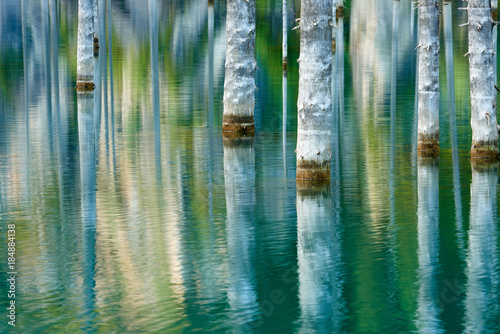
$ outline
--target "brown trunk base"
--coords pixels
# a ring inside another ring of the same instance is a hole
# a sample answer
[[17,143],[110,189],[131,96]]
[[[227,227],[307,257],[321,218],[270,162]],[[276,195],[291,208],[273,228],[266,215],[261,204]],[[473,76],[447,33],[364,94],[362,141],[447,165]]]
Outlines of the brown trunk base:
[[77,91],[90,91],[94,90],[95,86],[93,82],[89,82],[77,81],[76,86]]
[[283,64],[282,65],[283,72],[287,72],[288,70],[288,61],[287,57],[284,57],[282,61]]
[[330,184],[330,179],[308,180],[296,179],[297,192],[301,195],[305,197],[306,196],[314,196],[323,195],[328,196],[329,192]]
[[235,132],[239,133],[246,134],[254,133],[255,129],[254,120],[254,116],[223,116],[223,124],[222,126],[223,132]]
[[223,139],[224,145],[229,145],[240,146],[244,143],[253,143],[254,135],[254,133],[228,132],[223,132],[222,135],[223,135]]
[[471,157],[471,158],[478,159],[496,159],[498,158],[500,154],[498,148],[498,143],[482,143],[478,142],[474,143],[474,141],[470,151]]
[[430,136],[422,134],[418,134],[418,138],[417,149],[419,151],[439,151],[439,133]]
[[319,163],[315,161],[307,161],[301,160],[297,162],[296,179],[299,180],[330,180],[330,162],[326,163]]

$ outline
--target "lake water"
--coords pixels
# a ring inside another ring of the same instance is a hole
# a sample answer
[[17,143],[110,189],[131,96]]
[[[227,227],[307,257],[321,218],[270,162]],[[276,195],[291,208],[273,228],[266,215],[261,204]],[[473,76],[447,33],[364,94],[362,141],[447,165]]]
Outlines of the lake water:
[[[288,33],[290,68],[287,79],[286,113],[283,109],[281,57],[281,1],[257,1],[256,74],[255,138],[225,139],[221,133],[225,51],[225,2],[216,1],[212,12],[203,0],[155,2],[150,14],[147,1],[111,1],[108,28],[100,28],[100,54],[95,60],[95,92],[76,94],[77,1],[9,0],[0,2],[0,255],[0,332],[37,333],[251,333],[379,333],[500,332],[499,198],[498,165],[471,165],[469,154],[471,139],[466,28],[458,28],[467,16],[452,5],[452,30],[441,21],[440,94],[441,149],[438,160],[417,156],[415,106],[416,32],[409,0],[400,0],[398,25],[393,25],[393,2],[388,0],[350,0],[343,24],[344,51],[337,38],[337,53],[345,57],[336,66],[337,88],[334,124],[332,173],[329,185],[313,186],[295,180],[296,104],[298,89],[298,29]],[[15,298],[9,297],[8,236],[15,231]],[[288,3],[290,29],[300,13],[298,0]],[[15,300],[15,328],[7,324],[10,301]],[[453,34],[453,46],[446,54],[445,32]]]

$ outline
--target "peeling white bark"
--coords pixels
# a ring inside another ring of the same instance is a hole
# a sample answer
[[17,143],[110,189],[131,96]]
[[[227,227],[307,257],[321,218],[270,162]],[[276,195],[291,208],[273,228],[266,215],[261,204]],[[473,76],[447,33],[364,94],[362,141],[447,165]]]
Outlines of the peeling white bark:
[[492,31],[492,22],[491,15],[490,0],[470,0],[467,9],[468,15],[469,63],[471,107],[472,146],[471,153],[471,157],[496,157],[498,154],[498,136],[495,97]]
[[418,150],[439,150],[439,47],[439,15],[438,0],[424,0],[419,2],[419,40],[418,97]]
[[331,144],[332,100],[331,96],[332,54],[332,30],[330,25],[332,21],[332,2],[327,0],[301,0],[300,36],[299,78],[298,111],[297,160],[297,179],[328,179],[330,174]]
[[228,131],[253,131],[254,123],[255,89],[255,71],[256,67],[255,54],[255,0],[227,0],[227,7],[226,32],[226,61],[225,68],[223,126],[223,130]]
[[93,75],[93,6],[93,0],[79,0],[78,15],[78,36],[77,59],[77,87],[82,86],[88,87],[93,85],[94,78]]

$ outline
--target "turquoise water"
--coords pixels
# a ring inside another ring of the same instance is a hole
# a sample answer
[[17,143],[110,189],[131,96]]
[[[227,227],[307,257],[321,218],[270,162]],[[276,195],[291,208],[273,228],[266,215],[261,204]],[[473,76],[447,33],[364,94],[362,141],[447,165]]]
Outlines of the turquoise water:
[[[86,94],[76,94],[76,57],[77,1],[57,1],[51,13],[51,1],[17,1],[0,2],[0,218],[2,235],[0,264],[0,332],[39,333],[171,333],[210,332],[305,333],[498,332],[500,327],[499,203],[498,166],[472,166],[468,155],[471,140],[466,29],[457,27],[467,19],[453,4],[453,54],[446,56],[443,23],[441,44],[441,151],[438,159],[419,158],[415,149],[415,29],[411,25],[411,1],[401,0],[399,28],[392,29],[392,1],[350,1],[343,27],[345,44],[343,67],[336,65],[337,78],[344,71],[343,93],[336,97],[331,178],[329,185],[312,186],[295,181],[296,101],[298,89],[298,31],[290,32],[286,115],[283,119],[281,56],[281,2],[262,1],[257,3],[257,83],[255,117],[257,130],[254,138],[229,139],[222,136],[221,127],[224,74],[225,2],[214,3],[213,66],[211,61],[210,14],[205,1],[157,1],[157,21],[152,21],[144,1],[111,1],[112,49],[100,34],[101,47],[95,65],[96,91]],[[8,229],[15,224],[15,298],[8,297]],[[454,106],[450,104],[446,66],[453,58]],[[16,303],[16,327],[10,327],[7,307],[12,299]],[[289,2],[290,28],[300,11],[298,2]],[[392,57],[394,36],[398,37],[397,57]]]

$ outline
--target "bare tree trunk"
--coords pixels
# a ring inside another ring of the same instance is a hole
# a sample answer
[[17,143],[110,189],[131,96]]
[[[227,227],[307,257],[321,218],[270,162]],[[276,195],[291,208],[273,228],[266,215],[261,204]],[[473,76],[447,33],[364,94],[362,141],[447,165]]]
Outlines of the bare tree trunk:
[[93,0],[79,0],[78,15],[78,36],[77,59],[77,90],[94,90],[93,62]]
[[98,1],[100,0],[93,0],[93,17],[94,37],[94,53],[98,53],[99,47],[99,28],[98,9]]
[[332,104],[331,94],[332,48],[332,2],[327,0],[302,0],[301,4],[300,35],[299,79],[298,110],[297,161],[297,179],[330,179],[331,139]]
[[439,151],[439,46],[439,15],[438,0],[424,0],[419,2],[419,63],[418,74],[419,78],[418,83],[418,150],[425,151]]
[[226,55],[224,92],[223,131],[230,132],[234,132],[253,133],[255,128],[254,121],[255,91],[255,71],[256,67],[255,54],[255,0],[228,0],[227,5],[226,36]]
[[469,64],[470,79],[471,113],[472,141],[471,154],[471,158],[494,158],[498,156],[498,136],[494,86],[494,71],[492,41],[492,22],[491,15],[490,0],[470,0],[467,8],[468,14]]
[[286,73],[288,69],[288,63],[287,52],[288,44],[287,40],[288,28],[287,5],[287,0],[283,0],[282,3],[282,57],[282,61],[283,71]]

